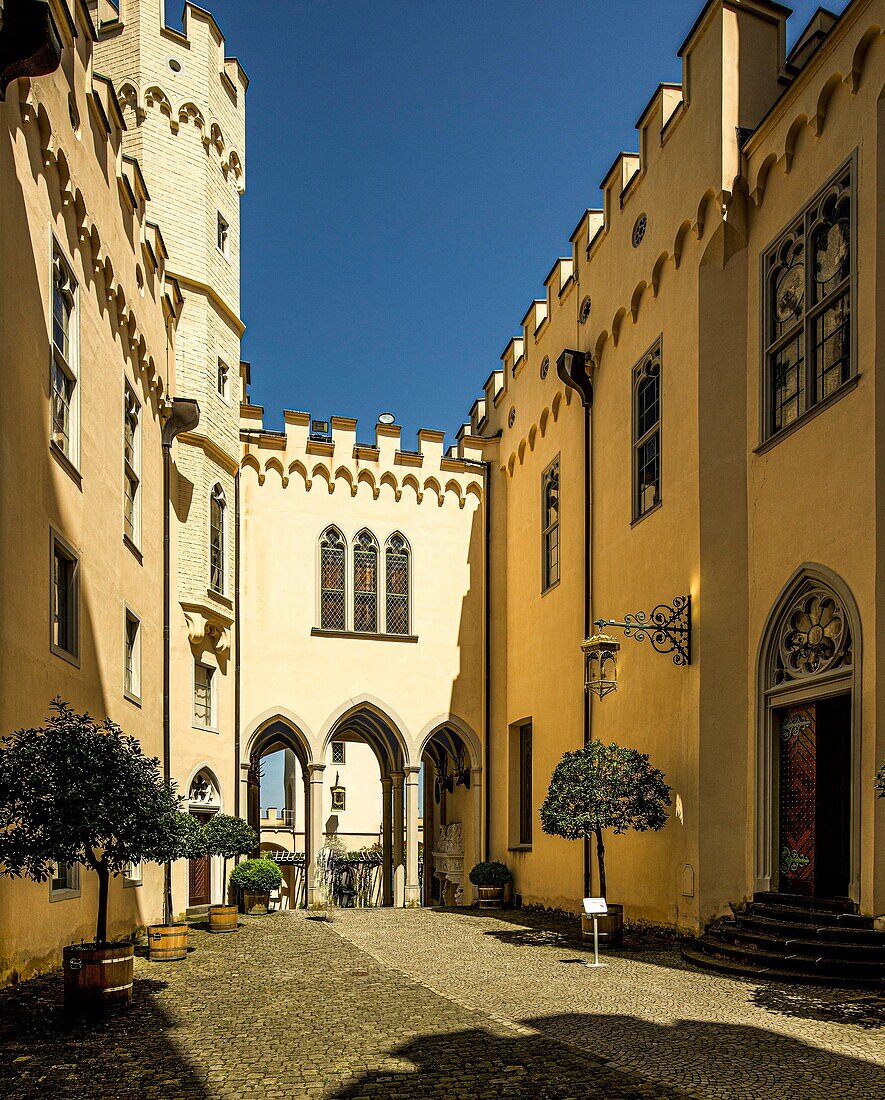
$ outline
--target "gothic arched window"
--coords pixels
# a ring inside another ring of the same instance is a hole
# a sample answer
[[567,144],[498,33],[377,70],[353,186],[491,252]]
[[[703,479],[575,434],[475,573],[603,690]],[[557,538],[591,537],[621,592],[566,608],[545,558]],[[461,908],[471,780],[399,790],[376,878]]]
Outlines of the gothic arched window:
[[765,438],[778,433],[840,388],[854,375],[851,341],[852,261],[852,178],[850,165],[818,196],[765,256],[766,329],[765,334],[766,395]]
[[558,456],[546,469],[542,476],[542,592],[546,591],[560,580],[560,467]]
[[642,517],[661,501],[661,344],[660,339],[633,370],[633,521]]
[[225,593],[226,573],[226,556],[225,552],[226,534],[226,501],[224,493],[220,485],[216,484],[210,493],[210,530],[209,534],[210,564],[210,588],[219,593]]
[[369,531],[363,530],[356,538],[353,545],[354,591],[354,630],[358,632],[376,633],[378,628],[378,548],[374,537]]
[[410,581],[410,553],[408,543],[400,533],[395,533],[388,539],[385,550],[386,610],[386,630],[387,634],[408,635],[410,630],[410,608],[409,603]]
[[340,532],[334,527],[330,527],[323,534],[320,544],[321,601],[320,614],[320,625],[322,629],[339,630],[346,630],[346,601],[345,580],[346,572],[344,540]]

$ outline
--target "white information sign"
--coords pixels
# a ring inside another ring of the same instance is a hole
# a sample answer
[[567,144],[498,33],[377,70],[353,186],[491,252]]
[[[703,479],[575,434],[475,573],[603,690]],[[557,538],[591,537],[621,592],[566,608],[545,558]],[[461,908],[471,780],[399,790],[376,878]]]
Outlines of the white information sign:
[[605,898],[596,898],[590,897],[583,899],[584,912],[588,917],[607,914],[607,904]]

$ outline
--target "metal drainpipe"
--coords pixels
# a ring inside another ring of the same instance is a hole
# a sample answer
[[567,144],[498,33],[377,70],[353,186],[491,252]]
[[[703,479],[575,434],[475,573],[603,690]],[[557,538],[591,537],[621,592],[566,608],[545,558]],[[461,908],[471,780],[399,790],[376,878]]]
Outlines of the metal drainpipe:
[[[591,629],[592,573],[592,482],[591,437],[592,402],[584,402],[584,489],[585,511],[584,534],[584,637],[589,638]],[[584,864],[584,897],[591,896],[591,855],[589,838],[585,837],[583,846]],[[590,694],[584,687],[584,745],[590,744],[591,739],[591,718],[592,714]]]
[[240,641],[241,637],[239,611],[240,585],[240,522],[240,474],[239,469],[235,476],[235,577],[234,608],[235,682],[235,727],[234,800],[235,816],[240,817],[241,802],[240,791],[241,784],[240,771],[240,730],[241,708],[240,673],[241,666],[240,653]]
[[485,605],[485,704],[484,708],[485,740],[485,757],[483,771],[484,781],[485,817],[484,858],[487,862],[490,857],[490,830],[491,814],[490,783],[491,667],[490,642],[491,638],[490,618],[491,614],[490,582],[491,488],[491,463],[487,460],[483,462],[484,468],[485,492],[484,496],[485,524],[484,599]]
[[[194,429],[199,424],[200,412],[198,402],[189,399],[173,398],[169,412],[162,429],[164,538],[163,553],[164,566],[163,581],[164,618],[163,633],[164,657],[163,674],[163,766],[164,780],[168,786],[171,779],[171,719],[170,696],[171,674],[171,564],[170,544],[171,520],[170,516],[171,492],[171,449],[174,439],[182,432]],[[172,923],[171,862],[164,864],[164,923]]]

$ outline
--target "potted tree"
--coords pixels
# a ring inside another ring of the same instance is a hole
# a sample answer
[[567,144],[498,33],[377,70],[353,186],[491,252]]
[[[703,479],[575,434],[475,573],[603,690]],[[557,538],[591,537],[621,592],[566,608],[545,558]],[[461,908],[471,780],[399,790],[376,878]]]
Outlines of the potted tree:
[[[243,819],[219,813],[210,818],[204,827],[209,854],[222,857],[223,863],[222,883],[227,884],[227,861],[249,853],[258,847],[259,839],[256,833]],[[238,909],[237,904],[209,905],[209,931],[213,933],[235,932],[238,926],[237,919]]]
[[99,723],[56,699],[51,717],[43,727],[21,730],[0,740],[0,874],[45,881],[59,864],[81,864],[97,873],[98,899],[94,942],[69,945],[63,951],[66,1006],[71,1009],[122,1007],[132,1002],[133,943],[108,941],[108,896],[110,879],[125,872],[132,862],[162,862],[185,853],[187,846],[179,810],[180,799],[162,779],[158,760],[144,755],[137,740],[127,736],[110,720]]
[[[189,928],[187,922],[174,922],[170,881],[167,876],[168,888],[164,894],[164,915],[162,923],[148,927],[149,958],[153,962],[170,962],[186,959],[188,950]],[[207,853],[208,845],[204,826],[192,815],[177,808],[171,814],[166,830],[168,842],[158,854],[164,863],[170,863],[180,858],[199,858]]]
[[482,909],[502,909],[505,889],[513,878],[512,873],[506,865],[499,861],[484,861],[476,864],[469,873],[469,880],[477,888],[478,906]]
[[[542,827],[546,833],[568,839],[595,838],[600,896],[607,899],[607,887],[603,831],[609,829],[618,835],[629,830],[642,831],[663,829],[668,817],[667,807],[671,804],[670,790],[661,771],[651,766],[648,755],[613,743],[591,742],[579,750],[565,753],[554,770],[548,792],[540,809]],[[620,943],[623,929],[623,905],[608,904],[608,916],[599,918],[600,937],[611,943]]]
[[231,884],[242,898],[244,911],[252,915],[262,915],[267,913],[269,905],[269,895],[272,890],[279,888],[282,881],[282,875],[278,866],[273,860],[260,858],[247,860],[235,866],[230,877]]

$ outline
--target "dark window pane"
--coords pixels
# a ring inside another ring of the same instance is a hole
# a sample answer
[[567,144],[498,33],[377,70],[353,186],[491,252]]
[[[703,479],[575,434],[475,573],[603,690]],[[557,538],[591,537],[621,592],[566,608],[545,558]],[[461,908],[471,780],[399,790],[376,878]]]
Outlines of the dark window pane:
[[520,797],[519,808],[519,844],[531,844],[532,839],[533,812],[532,807],[532,727],[529,722],[520,727],[519,742],[519,793]]
[[779,351],[772,359],[772,430],[777,431],[793,422],[804,410],[805,404],[804,381],[804,336],[800,335]]
[[815,320],[814,328],[815,396],[817,400],[822,400],[841,386],[850,377],[850,338],[848,293],[838,299]]

